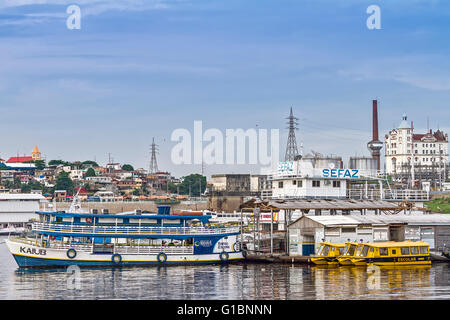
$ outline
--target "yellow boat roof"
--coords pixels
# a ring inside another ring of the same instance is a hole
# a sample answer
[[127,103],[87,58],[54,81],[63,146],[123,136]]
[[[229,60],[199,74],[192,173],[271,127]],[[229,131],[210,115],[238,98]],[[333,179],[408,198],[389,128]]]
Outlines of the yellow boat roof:
[[422,246],[429,246],[429,244],[423,241],[402,241],[398,242],[394,241],[387,241],[385,242],[381,242],[369,243],[365,244],[372,247],[403,247]]
[[345,247],[346,243],[340,243],[324,242],[319,243],[322,245],[327,245],[337,247]]
[[349,245],[357,245],[357,246],[366,244],[367,243],[355,242],[347,242],[344,244]]

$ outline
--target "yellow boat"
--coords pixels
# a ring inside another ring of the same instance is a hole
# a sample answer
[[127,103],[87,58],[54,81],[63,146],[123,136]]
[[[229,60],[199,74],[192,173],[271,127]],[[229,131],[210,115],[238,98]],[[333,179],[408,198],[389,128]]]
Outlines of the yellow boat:
[[337,265],[338,263],[337,258],[343,254],[345,246],[345,243],[336,243],[325,242],[321,243],[316,255],[311,256],[310,261],[317,265]]
[[359,255],[355,256],[351,260],[354,265],[366,265],[389,266],[414,265],[430,265],[431,261],[428,243],[421,241],[405,241],[399,242],[390,241],[386,242],[365,243]]
[[351,259],[360,254],[364,244],[363,243],[349,242],[350,243],[346,243],[346,246],[343,255],[337,258],[339,264],[342,265],[353,265],[353,264]]

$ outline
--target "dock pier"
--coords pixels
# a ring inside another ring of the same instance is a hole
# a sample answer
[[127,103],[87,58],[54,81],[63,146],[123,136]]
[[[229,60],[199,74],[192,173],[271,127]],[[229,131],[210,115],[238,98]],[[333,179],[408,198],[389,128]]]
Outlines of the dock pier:
[[245,260],[246,262],[259,263],[282,263],[303,264],[311,264],[309,256],[293,256],[281,255],[259,254],[247,254],[247,256]]

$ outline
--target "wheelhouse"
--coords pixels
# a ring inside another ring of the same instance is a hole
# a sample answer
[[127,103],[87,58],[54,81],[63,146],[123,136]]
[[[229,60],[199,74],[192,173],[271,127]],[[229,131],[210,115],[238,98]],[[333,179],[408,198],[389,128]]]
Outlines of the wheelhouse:
[[344,265],[353,265],[352,261],[351,259],[356,256],[360,254],[363,248],[364,244],[362,243],[348,242],[350,243],[346,243],[346,248],[345,246],[344,254],[338,257],[337,259],[339,264]]
[[340,256],[344,253],[345,245],[344,243],[338,243],[322,242],[317,250],[317,254],[311,257],[311,262],[318,265],[337,265],[337,257]]

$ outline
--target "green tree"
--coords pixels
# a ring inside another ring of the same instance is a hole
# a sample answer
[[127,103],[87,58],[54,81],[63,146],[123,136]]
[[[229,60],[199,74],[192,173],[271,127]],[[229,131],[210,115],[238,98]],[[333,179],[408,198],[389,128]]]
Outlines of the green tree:
[[134,189],[132,193],[133,195],[138,196],[140,195],[140,190],[138,189]]
[[28,183],[24,184],[22,184],[21,189],[21,191],[24,193],[28,193],[32,191],[30,190],[41,190],[44,192],[42,193],[47,193],[49,188],[45,187],[45,185],[39,182],[35,181],[29,181]]
[[86,173],[85,176],[87,177],[91,177],[96,176],[95,170],[93,168],[89,168]]
[[[206,181],[207,183],[206,177],[199,174],[193,174],[183,177],[183,182],[177,186],[179,187],[180,193],[186,195],[191,194],[191,196],[198,196],[205,191],[206,187]],[[169,184],[169,190],[171,187],[170,182]]]
[[34,161],[35,166],[37,170],[42,170],[44,169],[46,165],[45,166],[45,161],[43,160],[38,160]]
[[95,161],[87,160],[88,161],[84,161],[81,163],[81,167],[83,168],[94,167],[99,167],[99,166]]
[[134,169],[132,165],[128,164],[124,164],[122,167],[123,170],[128,171],[134,171]]
[[49,166],[60,165],[69,165],[71,164],[67,162],[62,160],[50,160],[48,163]]
[[55,190],[66,190],[68,195],[73,195],[75,188],[74,182],[70,179],[69,174],[66,172],[61,172],[57,177],[55,186]]

